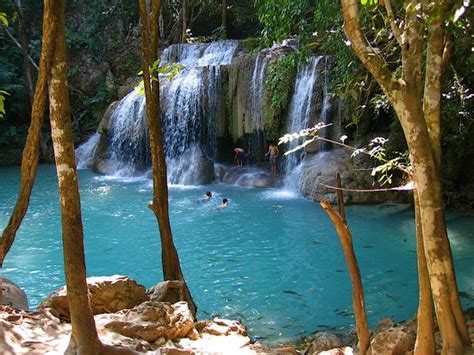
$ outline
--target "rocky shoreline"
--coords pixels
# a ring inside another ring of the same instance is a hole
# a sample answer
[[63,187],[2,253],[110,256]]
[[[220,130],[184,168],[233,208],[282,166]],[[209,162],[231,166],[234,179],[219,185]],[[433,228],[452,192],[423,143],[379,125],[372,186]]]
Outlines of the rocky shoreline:
[[[325,354],[329,355],[350,354],[357,354],[357,337],[354,330],[345,334],[318,332],[296,344],[287,344],[272,348],[249,337],[246,328],[240,321],[215,318],[211,320],[194,320],[186,302],[181,301],[173,303],[167,302],[170,289],[176,287],[173,281],[163,282],[147,290],[135,281],[125,276],[114,275],[109,277],[96,277],[88,278],[91,305],[100,339],[105,344],[131,349],[138,353],[159,354]],[[10,305],[0,306],[0,348],[3,354],[48,354],[63,353],[68,344],[71,331],[67,295],[65,286],[50,294],[46,300],[42,302],[36,311],[26,311],[26,295],[8,280],[4,280],[4,302]],[[383,318],[371,334],[370,348],[368,354],[405,354],[412,353],[416,338],[416,319],[398,324],[387,318]],[[472,343],[474,344],[474,308],[465,312]],[[437,333],[437,347],[440,352],[440,339]]]

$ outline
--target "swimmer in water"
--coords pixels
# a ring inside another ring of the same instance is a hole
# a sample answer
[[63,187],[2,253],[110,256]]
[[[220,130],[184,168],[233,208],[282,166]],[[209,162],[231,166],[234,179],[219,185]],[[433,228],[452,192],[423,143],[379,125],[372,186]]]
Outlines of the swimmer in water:
[[226,198],[224,198],[222,204],[218,206],[218,209],[223,209],[227,207],[228,205],[228,199]]
[[213,192],[209,191],[204,195],[202,196],[201,201],[207,201],[211,199],[212,197],[212,193]]

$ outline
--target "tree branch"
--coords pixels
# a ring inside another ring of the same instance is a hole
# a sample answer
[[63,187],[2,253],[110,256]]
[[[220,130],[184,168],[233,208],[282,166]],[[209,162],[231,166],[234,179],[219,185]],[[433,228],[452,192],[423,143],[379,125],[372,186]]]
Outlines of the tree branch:
[[[16,39],[10,31],[7,26],[6,26],[2,24],[1,25],[7,34],[14,43],[15,45],[21,49],[22,49],[22,47],[21,45]],[[28,54],[28,58],[32,66],[37,70],[39,70],[39,68],[38,66],[32,58]]]
[[396,22],[396,20],[393,11],[391,0],[385,0],[385,7],[389,21],[390,27],[391,27],[394,34],[396,40],[400,47],[401,48],[403,49],[402,37],[402,33]]
[[355,52],[364,65],[370,72],[381,87],[384,92],[392,101],[397,99],[398,93],[402,90],[402,85],[388,68],[387,64],[376,49],[370,45],[361,28],[359,15],[358,0],[341,0],[344,19],[344,30],[348,39],[349,39]]
[[423,87],[422,83],[423,55],[423,47],[424,29],[420,19],[422,16],[421,5],[418,0],[408,0],[405,11],[405,22],[403,34],[402,63],[403,72],[402,77],[403,81],[413,83],[408,89],[412,92],[411,93],[420,97],[422,96]]

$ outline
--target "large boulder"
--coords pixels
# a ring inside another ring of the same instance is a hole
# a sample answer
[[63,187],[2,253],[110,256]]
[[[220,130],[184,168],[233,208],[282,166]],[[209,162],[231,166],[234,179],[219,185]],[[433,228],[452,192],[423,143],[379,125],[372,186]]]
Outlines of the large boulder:
[[98,328],[104,328],[130,338],[139,338],[149,342],[154,342],[161,338],[172,340],[185,337],[189,334],[193,334],[195,330],[193,318],[186,302],[179,302],[172,304],[164,302],[146,301],[131,309],[112,314],[101,315],[96,317]]
[[323,332],[317,332],[312,338],[310,345],[305,349],[304,354],[310,355],[315,354],[319,354],[320,352],[342,347],[344,345],[341,340],[337,335],[329,333]]
[[[89,291],[89,297],[93,314],[110,313],[132,308],[147,300],[145,287],[139,284],[135,281],[125,276],[116,275],[105,277],[91,277],[87,278],[87,282]],[[48,298],[39,305],[39,309],[51,308],[53,313],[60,318],[69,319],[70,317],[66,286],[63,286],[49,295]]]
[[146,291],[150,301],[161,302],[168,302],[173,303],[179,300],[179,301],[183,301],[183,292],[184,282],[179,280],[168,280],[159,283]]
[[373,178],[370,171],[373,166],[373,162],[367,157],[358,157],[355,159],[351,158],[351,152],[345,149],[334,149],[336,150],[322,151],[315,154],[307,154],[304,159],[299,182],[300,189],[304,196],[315,201],[327,200],[333,203],[336,202],[336,193],[334,189],[323,186],[336,186],[336,173],[340,172],[342,187],[354,190],[344,192],[345,202],[361,204],[392,202],[410,202],[410,193],[405,191],[388,191],[374,193],[353,191],[356,190],[370,190],[375,188]]
[[2,278],[2,304],[10,306],[17,309],[24,310],[28,310],[28,301],[27,296],[21,288],[11,281],[5,278]]
[[374,336],[371,340],[368,355],[403,355],[412,351],[414,347],[416,338],[413,333],[401,327],[394,326],[382,331]]
[[233,167],[226,170],[222,177],[222,182],[235,185],[253,187],[265,188],[270,187],[274,187],[278,182],[276,178],[268,171],[262,170],[257,168],[243,167],[245,168]]
[[231,320],[216,318],[212,320],[202,320],[195,323],[195,327],[200,334],[207,333],[212,335],[221,336],[228,335],[232,333],[235,333],[243,336],[247,336],[247,330],[243,324],[236,320]]

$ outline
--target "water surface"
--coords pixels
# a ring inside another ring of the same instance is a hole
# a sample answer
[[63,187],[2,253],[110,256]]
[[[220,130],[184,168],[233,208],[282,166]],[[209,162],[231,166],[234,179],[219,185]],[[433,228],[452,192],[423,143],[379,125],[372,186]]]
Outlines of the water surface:
[[[225,185],[195,187],[171,187],[170,192],[170,215],[176,247],[179,253],[184,274],[199,309],[198,318],[217,316],[242,319],[253,336],[260,336],[270,341],[292,341],[318,330],[346,330],[354,326],[350,282],[339,242],[329,219],[318,204],[280,190],[243,188]],[[98,176],[87,170],[80,170],[80,179],[88,276],[120,274],[127,275],[148,287],[161,280],[160,244],[155,217],[147,205],[151,198],[150,181],[141,178],[120,179]],[[408,205],[383,204],[375,206],[347,206],[347,213],[363,278],[369,322],[372,328],[383,315],[399,320],[408,319],[415,314],[417,303],[417,279],[413,211]],[[35,307],[50,291],[64,284],[59,208],[54,167],[41,165],[31,201],[31,206],[13,247],[4,264],[3,274],[24,288],[28,295],[31,307]],[[449,233],[452,244],[459,287],[463,294],[462,300],[465,307],[474,306],[474,217],[466,213],[452,212],[448,214]],[[19,168],[0,168],[0,229],[5,226],[16,198]],[[214,195],[210,202],[199,202],[200,197],[208,190],[212,190]],[[224,196],[230,200],[229,207],[223,210],[216,209]]]

